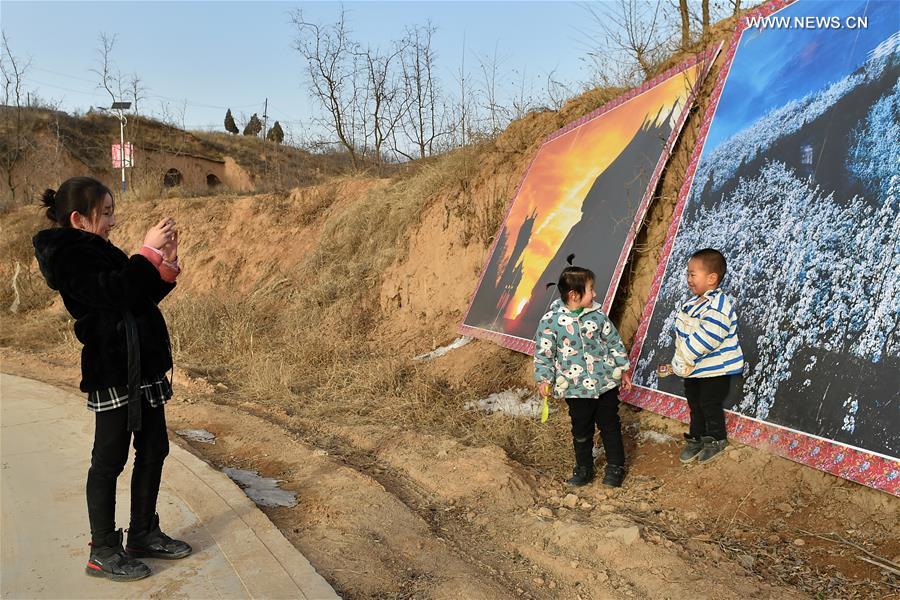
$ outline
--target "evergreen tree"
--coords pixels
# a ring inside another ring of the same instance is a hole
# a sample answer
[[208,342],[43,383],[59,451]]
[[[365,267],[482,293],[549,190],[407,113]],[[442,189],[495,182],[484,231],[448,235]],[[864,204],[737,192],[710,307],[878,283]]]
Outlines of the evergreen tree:
[[225,117],[224,124],[226,131],[235,135],[239,133],[239,130],[235,122],[231,112],[230,108],[228,108]]
[[283,130],[278,121],[277,120],[269,131],[266,137],[270,141],[274,142],[278,144],[282,143],[284,139],[284,134]]
[[254,113],[246,125],[243,131],[243,135],[248,136],[258,136],[262,129],[262,123],[256,113]]

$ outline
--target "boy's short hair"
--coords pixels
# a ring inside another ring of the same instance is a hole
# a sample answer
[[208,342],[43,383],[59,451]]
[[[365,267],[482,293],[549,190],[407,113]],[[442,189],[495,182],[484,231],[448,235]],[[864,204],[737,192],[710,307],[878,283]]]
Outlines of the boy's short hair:
[[595,282],[595,275],[590,269],[574,266],[569,266],[562,271],[557,285],[562,301],[566,303],[569,292],[574,291],[579,297],[585,294],[587,282]]
[[697,259],[701,261],[708,272],[717,274],[718,278],[718,283],[721,284],[725,276],[727,268],[726,260],[722,253],[717,250],[710,248],[706,248],[693,253],[690,259]]

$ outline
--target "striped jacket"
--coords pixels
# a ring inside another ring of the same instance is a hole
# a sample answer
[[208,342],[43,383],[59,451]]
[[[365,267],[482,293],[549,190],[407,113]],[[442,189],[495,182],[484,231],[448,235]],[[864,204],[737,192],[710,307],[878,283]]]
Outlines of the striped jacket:
[[674,372],[681,377],[702,378],[740,374],[744,365],[743,353],[738,338],[738,319],[729,297],[718,288],[706,292],[702,297],[695,297],[683,304],[676,318],[676,350],[672,365]]

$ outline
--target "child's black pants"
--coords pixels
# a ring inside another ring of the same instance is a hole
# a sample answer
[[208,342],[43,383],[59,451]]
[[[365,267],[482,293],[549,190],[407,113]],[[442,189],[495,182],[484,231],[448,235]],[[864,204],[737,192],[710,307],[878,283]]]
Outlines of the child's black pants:
[[[86,488],[88,510],[92,539],[95,544],[103,545],[115,528],[116,481],[127,461],[132,434],[127,428],[128,404],[118,408],[96,413],[95,435],[90,468],[88,474]],[[135,458],[131,482],[131,512],[130,531],[142,532],[148,529],[155,512],[163,465],[169,449],[164,410],[163,406],[152,408],[147,400],[142,400],[142,429],[134,433]]]
[[732,377],[731,375],[703,378],[684,378],[685,395],[690,409],[690,436],[696,440],[706,435],[720,441],[726,439],[726,431],[725,414],[723,406],[725,399],[729,393]]
[[618,388],[614,388],[595,398],[566,398],[572,423],[572,432],[577,466],[589,466],[593,464],[592,452],[595,427],[599,428],[608,465],[625,466],[625,457],[620,418],[618,412],[619,403]]

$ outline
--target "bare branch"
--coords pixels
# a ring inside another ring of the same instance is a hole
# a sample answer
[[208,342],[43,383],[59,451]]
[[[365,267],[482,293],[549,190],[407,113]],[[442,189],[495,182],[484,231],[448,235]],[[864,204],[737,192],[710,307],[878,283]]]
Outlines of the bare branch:
[[13,167],[25,151],[27,146],[28,140],[25,134],[25,126],[23,120],[23,108],[22,97],[24,93],[25,77],[31,63],[30,59],[24,61],[14,55],[10,47],[5,31],[0,33],[2,44],[0,51],[0,71],[2,75],[4,87],[4,104],[14,106],[15,121],[13,127],[11,143],[4,144],[4,150],[0,155],[0,160],[7,177],[7,185],[10,191],[14,202],[19,184],[13,177]]
[[[436,54],[432,46],[432,38],[437,29],[430,22],[424,26],[407,29],[403,52],[400,57],[401,63],[403,92],[407,99],[407,106],[402,118],[402,129],[407,142],[412,146],[420,159],[433,154],[435,141],[446,134],[446,112],[442,110],[439,86],[436,77]],[[408,159],[412,158],[411,154],[401,150],[395,138],[394,151]]]
[[[112,103],[121,99],[122,83],[121,74],[113,74],[114,65],[112,61],[112,55],[117,39],[115,34],[111,35],[106,33],[100,33],[99,38],[101,46],[96,50],[99,57],[99,68],[90,70],[100,78],[98,86],[106,90],[110,97]],[[118,100],[113,89],[118,89],[120,93]]]
[[[582,5],[589,19],[600,30],[600,43],[588,51],[588,59],[595,65],[602,82],[615,85],[633,85],[652,76],[656,68],[668,51],[669,28],[664,17],[661,0],[619,0],[615,3],[593,4]],[[621,65],[623,54],[631,60],[630,64]]]
[[139,103],[143,102],[146,98],[147,89],[140,78],[137,73],[132,73],[129,83],[129,93],[133,103],[132,111],[137,115],[139,114]]
[[337,21],[331,25],[320,25],[306,20],[301,10],[292,11],[291,19],[296,31],[294,46],[306,63],[306,77],[312,98],[317,101],[325,113],[324,117],[317,118],[316,122],[333,131],[340,143],[349,153],[354,166],[358,166],[360,133],[358,115],[360,89],[357,81],[359,62],[356,58],[357,46],[350,38],[346,11],[342,8]]
[[546,81],[546,96],[550,104],[551,110],[559,111],[563,106],[567,99],[575,95],[574,91],[564,83],[558,80],[556,76],[556,69],[554,69],[547,74]]
[[2,37],[2,54],[0,54],[0,71],[2,74],[4,89],[4,104],[18,107],[22,106],[22,97],[24,94],[24,88],[25,76],[31,65],[31,59],[23,60],[15,56],[11,51],[5,31],[0,34]]
[[488,113],[490,134],[495,134],[499,132],[506,116],[504,107],[500,106],[498,99],[498,78],[505,59],[498,54],[499,44],[495,44],[494,54],[479,57],[479,65],[482,75],[482,92],[486,103],[484,107]]

